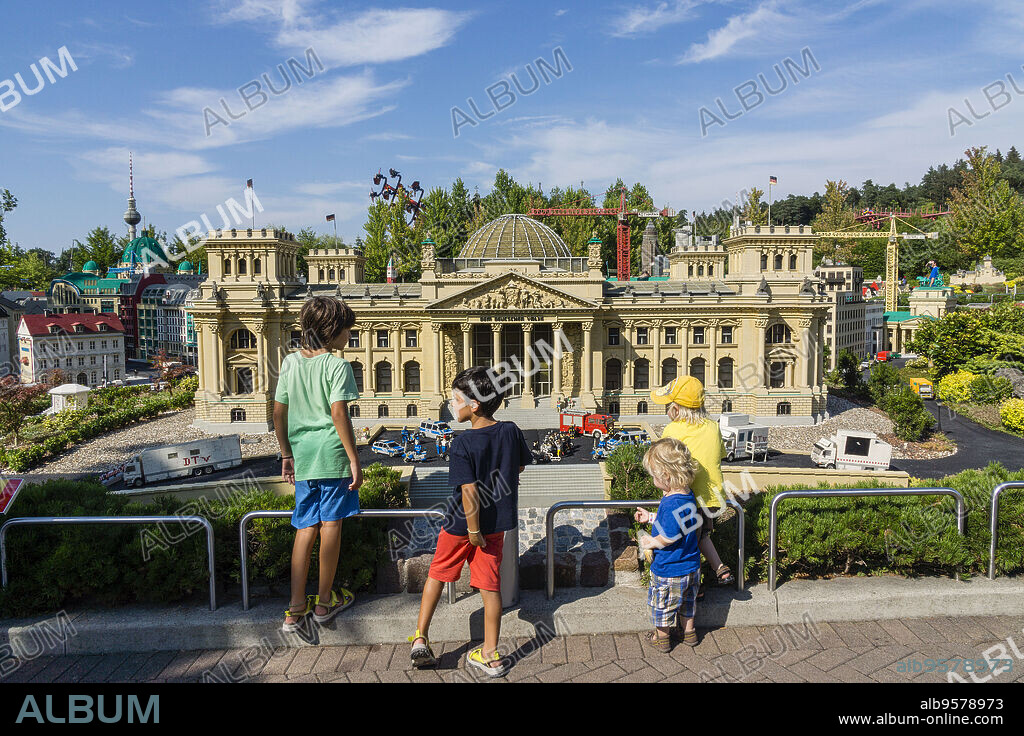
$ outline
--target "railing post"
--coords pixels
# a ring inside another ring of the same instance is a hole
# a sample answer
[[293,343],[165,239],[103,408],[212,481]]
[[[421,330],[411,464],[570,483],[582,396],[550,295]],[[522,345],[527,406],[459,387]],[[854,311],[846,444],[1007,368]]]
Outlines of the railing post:
[[[996,486],[992,492],[990,516],[990,552],[989,559],[988,580],[995,580],[995,564],[998,529],[997,530],[999,497],[1004,490],[1013,489],[1024,489],[1024,481],[1013,481],[1003,483]],[[0,537],[0,545],[2,545],[2,537]]]

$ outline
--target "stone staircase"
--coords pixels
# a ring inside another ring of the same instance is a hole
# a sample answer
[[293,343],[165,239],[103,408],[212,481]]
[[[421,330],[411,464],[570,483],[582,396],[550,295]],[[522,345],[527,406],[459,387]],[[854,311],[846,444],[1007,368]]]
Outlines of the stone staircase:
[[[558,501],[578,499],[603,499],[603,480],[598,464],[577,464],[561,466],[553,463],[549,465],[529,465],[520,477],[519,504],[521,509],[531,507],[547,507]],[[447,467],[416,467],[410,486],[410,501],[413,508],[427,508],[442,502],[451,492],[448,480]]]

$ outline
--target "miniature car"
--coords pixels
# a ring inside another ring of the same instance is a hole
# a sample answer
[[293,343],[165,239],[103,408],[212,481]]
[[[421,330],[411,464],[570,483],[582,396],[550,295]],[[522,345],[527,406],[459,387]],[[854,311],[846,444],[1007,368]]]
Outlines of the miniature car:
[[373,443],[371,447],[371,451],[376,454],[386,455],[390,457],[395,457],[403,455],[403,447],[393,440],[381,440]]
[[454,432],[446,421],[422,421],[418,430],[423,436],[432,438],[443,437],[449,438],[453,436]]
[[650,440],[646,431],[638,429],[630,429],[628,430],[620,430],[611,435],[606,442],[607,451],[610,452],[622,444],[626,443],[641,444],[650,444]]

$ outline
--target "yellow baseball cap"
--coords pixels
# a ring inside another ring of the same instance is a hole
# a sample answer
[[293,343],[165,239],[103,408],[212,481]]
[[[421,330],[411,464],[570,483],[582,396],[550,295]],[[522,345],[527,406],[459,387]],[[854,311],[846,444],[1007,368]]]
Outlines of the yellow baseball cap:
[[663,387],[652,392],[651,398],[655,403],[665,405],[671,403],[675,403],[687,408],[698,409],[704,405],[705,395],[703,384],[695,377],[687,375],[680,377]]

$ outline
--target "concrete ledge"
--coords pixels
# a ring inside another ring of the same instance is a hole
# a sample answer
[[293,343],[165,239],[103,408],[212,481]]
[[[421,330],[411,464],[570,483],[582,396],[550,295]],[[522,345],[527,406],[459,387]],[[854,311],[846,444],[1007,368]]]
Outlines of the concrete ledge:
[[[166,650],[246,648],[268,640],[272,646],[287,646],[404,643],[415,626],[420,596],[412,594],[378,595],[361,594],[353,607],[323,628],[309,619],[303,631],[286,635],[280,631],[284,601],[260,599],[248,612],[233,598],[212,613],[201,603],[164,607],[136,607],[68,612],[74,632],[67,630],[62,653],[76,654]],[[800,622],[806,613],[817,622],[901,619],[952,615],[967,616],[1019,615],[1024,593],[1024,578],[1002,578],[992,582],[982,577],[964,581],[939,578],[910,579],[883,577],[785,582],[772,595],[763,583],[739,592],[734,589],[710,588],[697,613],[699,627],[766,626]],[[502,625],[503,637],[532,637],[542,622],[562,634],[632,633],[649,629],[646,588],[634,584],[601,589],[559,589],[551,602],[539,591],[522,591],[519,604],[504,613]],[[436,642],[483,638],[483,615],[478,595],[462,593],[455,604],[440,603],[430,632]],[[0,643],[9,642],[16,651],[39,651],[42,621],[55,628],[53,614],[30,619],[10,620],[0,624]]]

